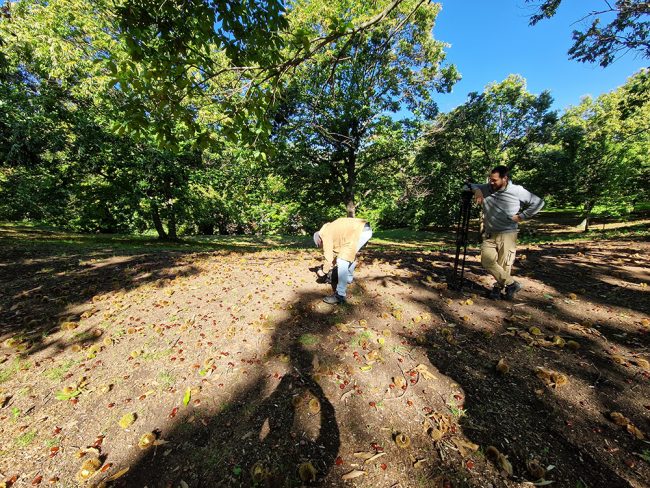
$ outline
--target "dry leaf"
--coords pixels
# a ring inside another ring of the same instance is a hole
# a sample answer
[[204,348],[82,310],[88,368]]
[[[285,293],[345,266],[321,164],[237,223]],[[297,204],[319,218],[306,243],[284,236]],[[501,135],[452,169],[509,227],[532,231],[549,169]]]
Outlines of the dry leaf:
[[425,460],[427,459],[418,459],[413,463],[413,467],[416,469],[420,469],[425,467],[427,461]]
[[373,455],[373,456],[369,458],[364,461],[364,464],[368,464],[385,455],[387,453],[383,452],[380,452]]
[[509,475],[507,476],[513,476],[513,469],[512,465],[508,460],[506,456],[502,454],[499,454],[499,457],[497,463],[498,465],[502,470],[503,471]]
[[353,456],[364,460],[367,460],[373,457],[376,453],[376,452],[372,451],[374,452],[357,452],[353,453]]
[[349,480],[354,479],[367,474],[365,471],[358,470],[354,470],[342,475],[341,479],[344,480]]
[[645,437],[644,433],[633,424],[629,422],[626,426],[626,430],[631,434],[635,436],[636,438],[640,440],[644,440],[646,438]]
[[628,419],[622,414],[618,412],[611,412],[609,415],[610,420],[612,420],[616,425],[623,426],[627,425],[629,423],[629,419]]
[[77,474],[77,479],[82,482],[87,480],[91,478],[97,471],[101,465],[101,461],[97,458],[91,458],[84,461],[80,469]]
[[640,367],[645,370],[650,370],[650,362],[648,362],[648,360],[641,358],[634,358],[630,361],[634,364]]
[[119,426],[123,428],[123,429],[127,429],[129,427],[135,422],[136,418],[136,414],[132,413],[128,413],[124,415],[123,415],[119,421]]
[[489,460],[495,463],[497,462],[500,455],[500,453],[498,449],[494,446],[488,446],[486,449],[485,453],[485,457]]
[[156,435],[152,432],[150,432],[143,434],[140,438],[138,443],[138,447],[142,450],[145,450],[151,447],[156,439]]
[[415,370],[421,374],[424,378],[428,380],[432,380],[436,377],[429,371],[427,366],[423,364],[419,364],[413,369]]
[[453,438],[452,441],[459,451],[463,459],[473,452],[475,452],[480,446],[469,441],[459,438]]
[[526,466],[529,473],[534,480],[538,480],[543,479],[546,473],[546,470],[537,459],[531,459],[526,462]]
[[506,374],[510,371],[510,367],[507,361],[503,358],[498,361],[498,362],[496,366],[496,370],[501,374]]

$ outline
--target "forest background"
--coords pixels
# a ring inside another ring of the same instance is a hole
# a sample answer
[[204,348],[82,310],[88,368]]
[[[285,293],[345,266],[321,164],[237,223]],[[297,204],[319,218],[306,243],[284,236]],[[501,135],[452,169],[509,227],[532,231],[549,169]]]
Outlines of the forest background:
[[[596,214],[623,215],[647,207],[650,176],[650,71],[642,68],[617,89],[594,98],[586,97],[558,113],[549,92],[529,93],[525,79],[514,74],[467,95],[465,102],[444,114],[437,109],[437,95],[451,90],[463,69],[446,62],[447,45],[434,37],[434,24],[442,5],[421,0],[256,2],[85,0],[23,0],[3,3],[0,21],[0,220],[37,222],[81,232],[156,233],[160,239],[176,239],[183,235],[306,233],[341,215],[366,217],[376,228],[428,229],[452,223],[458,194],[464,180],[482,181],[491,167],[502,163],[512,168],[515,181],[546,199],[548,208],[573,208],[586,217]],[[648,3],[639,1],[608,2],[606,11],[585,11],[586,29],[574,31],[569,58],[606,67],[627,52],[650,59]],[[531,25],[554,16],[561,1],[531,2]]]

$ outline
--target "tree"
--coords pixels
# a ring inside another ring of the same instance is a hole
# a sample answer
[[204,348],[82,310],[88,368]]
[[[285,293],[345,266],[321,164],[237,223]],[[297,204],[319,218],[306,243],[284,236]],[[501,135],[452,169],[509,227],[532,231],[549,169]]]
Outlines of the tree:
[[[190,172],[200,159],[188,144],[172,152],[144,139],[136,140],[123,131],[112,132],[115,116],[123,109],[125,100],[120,91],[106,85],[111,76],[98,60],[109,55],[124,56],[124,51],[116,41],[114,27],[103,2],[74,0],[44,2],[24,0],[11,5],[10,15],[0,21],[0,37],[7,40],[3,50],[7,60],[7,72],[0,82],[0,90],[7,96],[0,110],[0,123],[6,130],[0,140],[0,148],[6,183],[4,190],[15,208],[5,210],[15,217],[20,217],[20,202],[26,203],[25,208],[39,208],[22,215],[43,219],[80,230],[134,230],[134,214],[148,213],[161,239],[176,238],[176,221],[183,204]],[[47,205],[36,205],[22,197],[33,188],[48,190],[35,193],[44,196]],[[163,227],[161,218],[167,220],[167,230]]]
[[[635,51],[645,58],[650,58],[650,2],[643,0],[617,0],[613,2],[603,0],[602,8],[590,11],[582,20],[591,19],[591,24],[584,31],[574,30],[573,35],[574,44],[568,51],[570,58],[582,62],[599,63],[604,68],[629,51]],[[542,20],[553,17],[563,0],[545,0],[541,3],[537,0],[525,0],[530,3],[536,3],[537,12],[530,17],[530,25],[535,25]],[[602,19],[616,15],[607,25],[602,26]]]
[[559,121],[553,145],[542,150],[529,178],[545,189],[557,205],[578,205],[582,207],[585,226],[585,231],[589,230],[589,220],[596,208],[601,205],[610,213],[623,213],[629,210],[633,202],[648,199],[647,182],[650,177],[650,164],[647,157],[650,152],[650,100],[632,107],[625,103],[630,90],[636,90],[640,84],[647,87],[648,73],[647,68],[632,76],[623,87],[593,99],[586,96],[578,106],[569,108]]
[[[127,102],[122,116],[127,121],[129,130],[157,136],[160,143],[172,145],[179,140],[194,139],[202,148],[213,144],[216,137],[226,136],[240,145],[257,144],[272,131],[266,113],[275,101],[281,81],[294,75],[298,66],[329,49],[334,44],[345,45],[345,41],[372,30],[384,22],[388,16],[408,0],[386,0],[348,4],[344,11],[313,20],[317,28],[292,20],[317,7],[318,2],[300,1],[285,3],[278,0],[231,2],[208,0],[172,0],[162,3],[156,0],[121,0],[115,10],[119,36],[128,50],[129,60],[109,59],[108,64],[116,85],[125,94]],[[212,117],[208,128],[201,122],[206,111],[219,113]]]
[[517,75],[510,75],[504,81],[488,85],[482,93],[470,93],[467,102],[448,113],[439,115],[424,133],[416,160],[416,169],[414,177],[420,177],[411,191],[416,197],[411,204],[417,208],[411,211],[419,213],[419,221],[413,224],[419,226],[426,225],[426,221],[451,222],[455,211],[448,201],[454,201],[464,181],[468,180],[477,181],[483,180],[492,167],[503,164],[515,169],[531,160],[537,147],[548,139],[557,118],[556,113],[550,110],[552,99],[548,91],[536,96],[527,91],[525,79]]
[[[408,144],[413,141],[413,123],[395,120],[391,115],[405,104],[416,117],[432,116],[437,111],[432,97],[435,90],[448,91],[458,77],[454,67],[442,67],[444,44],[434,39],[431,33],[439,6],[414,0],[404,2],[389,15],[373,31],[332,42],[326,51],[304,64],[284,90],[283,104],[276,114],[275,142],[282,148],[278,152],[279,165],[302,189],[308,189],[309,196],[331,204],[344,205],[348,216],[355,216],[359,202],[359,193],[366,197],[372,191],[381,192],[384,183],[390,184],[391,174],[396,173],[409,153]],[[314,10],[306,12],[300,23],[318,31],[324,29],[321,18],[345,18],[347,2],[331,2],[326,5],[313,5]]]

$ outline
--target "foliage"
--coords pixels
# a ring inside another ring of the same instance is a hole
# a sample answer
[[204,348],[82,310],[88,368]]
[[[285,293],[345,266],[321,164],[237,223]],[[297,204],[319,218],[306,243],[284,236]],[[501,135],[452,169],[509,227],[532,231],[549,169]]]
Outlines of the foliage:
[[[650,4],[644,0],[618,0],[614,2],[602,2],[602,8],[588,13],[582,20],[592,18],[591,23],[584,31],[574,30],[573,35],[574,44],[568,51],[570,58],[583,62],[596,62],[605,68],[619,57],[630,51],[635,51],[644,58],[650,58]],[[535,25],[541,20],[553,17],[563,0],[545,0],[541,3],[537,0],[525,0],[530,3],[537,3],[537,12],[530,17],[530,25]],[[601,22],[604,19],[611,19],[604,27]]]
[[648,70],[642,70],[630,78],[623,87],[594,99],[587,97],[578,105],[569,109],[560,119],[554,139],[555,144],[540,149],[537,159],[528,178],[538,186],[544,187],[558,205],[582,205],[586,219],[596,205],[606,205],[609,214],[619,214],[632,207],[634,202],[648,199],[646,183],[650,178],[650,165],[647,157],[650,146],[650,100],[632,106],[627,103],[629,90],[638,90],[639,84],[648,87]]
[[[408,157],[408,146],[412,143],[417,127],[408,121],[396,120],[390,114],[405,106],[419,118],[435,115],[436,109],[432,96],[435,91],[448,91],[458,77],[454,67],[442,67],[444,44],[434,39],[431,33],[439,6],[415,1],[405,1],[391,12],[381,24],[372,31],[333,41],[323,53],[303,65],[298,76],[284,87],[282,102],[275,114],[275,140],[280,148],[278,152],[279,165],[308,196],[331,205],[344,204],[348,215],[354,216],[359,205],[358,196],[389,191],[393,183],[391,175],[397,173]],[[347,9],[346,2],[332,2],[327,5],[312,5],[301,18],[292,19],[303,28],[314,29],[313,35],[326,28],[322,19],[345,18]],[[360,4],[358,10],[368,7]]]
[[514,75],[469,95],[466,103],[447,114],[437,114],[435,93],[448,90],[459,77],[455,67],[444,65],[446,46],[431,35],[439,5],[413,0],[367,2],[296,0],[288,3],[246,1],[235,4],[205,0],[157,2],[150,0],[21,0],[3,5],[0,22],[0,219],[15,221],[29,220],[90,233],[153,233],[168,241],[192,234],[273,234],[309,232],[346,212],[369,219],[375,228],[444,226],[455,219],[457,192],[465,179],[481,180],[490,167],[503,163],[514,167],[517,179],[558,205],[578,205],[591,210],[607,205],[610,212],[621,211],[649,197],[641,182],[647,178],[647,114],[650,72],[642,70],[618,91],[573,107],[556,123],[549,94],[530,95],[522,78]]
[[556,121],[556,113],[550,110],[552,99],[547,91],[536,96],[527,92],[525,80],[519,76],[511,75],[503,81],[488,85],[482,93],[470,93],[467,102],[447,114],[441,114],[428,128],[420,144],[411,191],[412,224],[419,227],[428,225],[433,222],[447,224],[453,221],[457,209],[448,202],[455,202],[465,181],[482,181],[492,167],[503,164],[515,169],[532,158],[536,147],[547,140]]

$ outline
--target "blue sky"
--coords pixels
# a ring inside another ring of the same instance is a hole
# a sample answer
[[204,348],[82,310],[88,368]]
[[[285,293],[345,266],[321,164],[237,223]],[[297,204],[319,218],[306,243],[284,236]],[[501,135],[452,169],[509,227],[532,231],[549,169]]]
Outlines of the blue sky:
[[624,84],[627,78],[639,69],[648,66],[650,62],[630,53],[606,68],[592,63],[582,63],[568,59],[567,51],[572,45],[571,31],[580,27],[581,23],[573,24],[593,9],[597,9],[604,0],[564,0],[554,18],[542,21],[533,27],[528,26],[528,19],[533,7],[522,0],[439,0],[442,4],[442,11],[438,16],[434,30],[434,38],[452,44],[447,50],[447,62],[455,64],[464,78],[454,86],[452,94],[436,95],[436,100],[442,112],[446,112],[463,103],[468,93],[474,91],[481,92],[488,83],[502,80],[512,73],[522,75],[527,81],[528,91],[536,94],[548,89],[555,100],[553,108],[561,110],[570,105],[577,105],[583,95],[597,96]]

